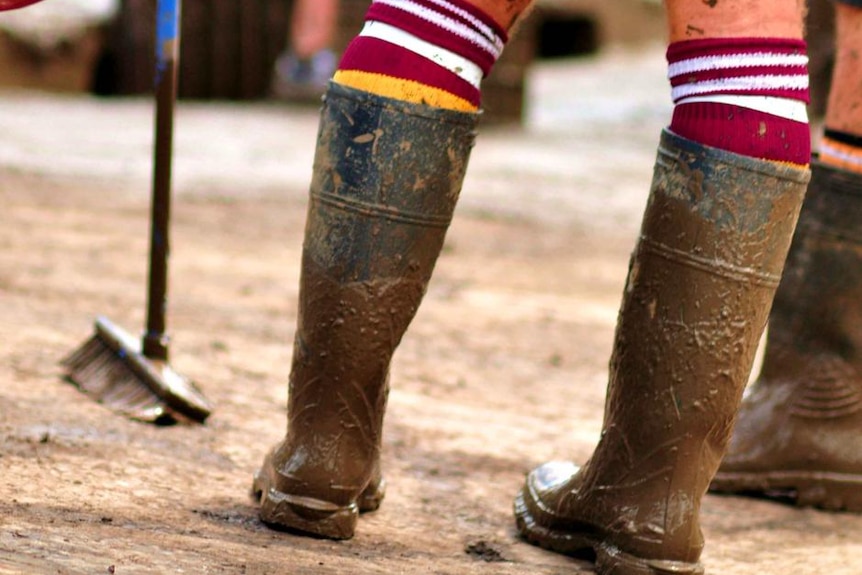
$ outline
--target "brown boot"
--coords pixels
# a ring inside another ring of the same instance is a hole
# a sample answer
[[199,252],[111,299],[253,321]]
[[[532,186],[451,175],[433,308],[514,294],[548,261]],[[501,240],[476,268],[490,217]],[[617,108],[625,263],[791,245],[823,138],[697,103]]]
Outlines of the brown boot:
[[599,575],[691,574],[704,572],[699,562],[703,542],[699,521],[700,502],[726,448],[740,398],[779,278],[806,186],[809,172],[705,147],[665,132],[659,148],[650,199],[645,212],[638,247],[633,255],[618,322],[601,440],[589,462],[580,470],[571,463],[551,462],[532,471],[514,503],[518,528],[529,541],[565,554],[595,553]]
[[769,330],[762,371],[743,401],[729,451],[711,485],[712,491],[782,496],[800,504],[832,510],[862,511],[862,176],[820,164],[814,164],[809,190],[784,274],[769,319]]
[[353,536],[358,512],[377,508],[383,495],[380,471],[380,438],[387,394],[387,378],[391,359],[424,294],[456,204],[474,137],[477,115],[441,110],[402,102],[331,84],[325,99],[315,159],[302,263],[299,312],[289,389],[287,437],[272,450],[255,478],[253,490],[261,496],[260,518],[270,525],[341,540]]

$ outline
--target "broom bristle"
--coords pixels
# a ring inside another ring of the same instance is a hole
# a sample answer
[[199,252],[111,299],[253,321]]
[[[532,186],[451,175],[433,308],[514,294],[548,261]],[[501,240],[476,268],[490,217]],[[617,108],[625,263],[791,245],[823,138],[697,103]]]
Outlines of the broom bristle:
[[160,424],[168,424],[183,421],[204,422],[211,413],[212,406],[193,383],[173,370],[166,362],[148,358],[140,350],[140,344],[130,334],[103,317],[97,317],[95,324],[95,335],[62,362],[68,369],[68,378],[83,391],[115,410],[135,419]]
[[61,362],[67,369],[67,378],[83,392],[117,413],[136,420],[163,425],[172,424],[185,419],[165,405],[164,401],[145,384],[125,359],[126,354],[121,351],[117,351],[97,333]]

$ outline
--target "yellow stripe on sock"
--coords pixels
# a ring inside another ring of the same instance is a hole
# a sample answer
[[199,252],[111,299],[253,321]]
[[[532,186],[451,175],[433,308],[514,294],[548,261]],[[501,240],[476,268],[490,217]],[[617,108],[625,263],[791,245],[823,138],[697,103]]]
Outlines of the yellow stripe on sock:
[[767,159],[767,161],[771,162],[778,165],[789,167],[797,169],[808,169],[811,164],[799,164],[794,162],[784,161],[780,161]]
[[434,107],[467,112],[475,112],[478,108],[470,102],[447,91],[432,87],[415,81],[402,79],[386,75],[353,70],[337,70],[332,81],[346,86],[378,95],[418,104],[423,104]]
[[822,163],[845,170],[856,173],[862,173],[862,149],[829,138],[823,137],[821,142],[820,151],[820,159]]

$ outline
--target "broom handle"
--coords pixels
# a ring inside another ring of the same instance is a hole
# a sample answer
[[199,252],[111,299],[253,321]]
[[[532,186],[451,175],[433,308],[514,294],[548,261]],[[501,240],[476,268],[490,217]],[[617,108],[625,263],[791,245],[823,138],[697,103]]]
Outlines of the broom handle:
[[155,119],[151,217],[150,260],[146,328],[142,344],[142,352],[147,358],[168,361],[168,339],[166,327],[168,259],[170,250],[169,233],[174,104],[176,99],[179,53],[181,0],[158,0],[156,17],[155,80],[156,115]]

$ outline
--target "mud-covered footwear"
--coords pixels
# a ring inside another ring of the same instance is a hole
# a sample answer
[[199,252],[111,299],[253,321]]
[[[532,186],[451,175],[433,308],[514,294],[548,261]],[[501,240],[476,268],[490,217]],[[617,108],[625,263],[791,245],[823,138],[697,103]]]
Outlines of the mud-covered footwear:
[[263,522],[276,528],[287,529],[310,535],[333,539],[348,539],[353,536],[360,513],[378,510],[385,495],[385,482],[380,473],[379,463],[368,484],[354,500],[353,495],[359,488],[353,485],[340,490],[342,497],[333,496],[333,492],[325,493],[326,500],[312,496],[296,494],[304,491],[311,492],[313,488],[302,489],[292,485],[283,488],[286,471],[277,469],[274,461],[281,458],[278,453],[280,445],[267,456],[261,468],[253,477],[252,495],[260,501],[260,515]]
[[254,481],[253,490],[261,497],[260,518],[271,526],[342,540],[353,535],[359,512],[377,509],[384,495],[380,467],[381,440],[391,358],[423,298],[456,205],[474,138],[478,114],[449,111],[386,98],[331,83],[325,96],[315,158],[303,249],[298,318],[289,384],[286,437],[269,453]]
[[615,541],[621,533],[621,539],[629,537],[651,539],[660,535],[654,534],[625,533],[627,528],[635,527],[623,520],[617,525],[605,525],[601,517],[584,516],[575,521],[568,515],[561,515],[558,510],[571,508],[581,493],[579,468],[572,462],[554,461],[546,463],[532,471],[528,476],[524,486],[515,498],[515,512],[518,529],[527,540],[546,549],[573,556],[595,556],[597,572],[625,575],[658,575],[673,574],[698,575],[704,573],[703,567],[697,560],[699,545],[696,553],[689,552],[693,560],[669,560],[644,557],[620,548]]
[[802,506],[862,512],[862,176],[815,162],[812,167],[812,178],[785,269],[769,319],[769,328],[761,373],[744,398],[729,449],[710,487],[711,491],[772,497]]
[[595,553],[599,575],[702,574],[699,558],[704,544],[699,521],[700,502],[725,451],[741,396],[779,279],[809,177],[807,170],[732,154],[686,140],[665,131],[659,147],[650,197],[624,292],[614,344],[602,436],[590,461],[581,470],[568,463],[549,463],[533,471],[515,500],[517,526],[527,540],[565,554]]

